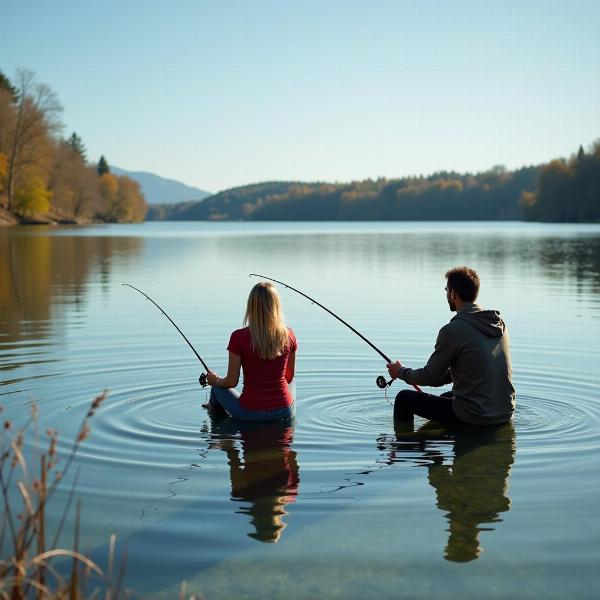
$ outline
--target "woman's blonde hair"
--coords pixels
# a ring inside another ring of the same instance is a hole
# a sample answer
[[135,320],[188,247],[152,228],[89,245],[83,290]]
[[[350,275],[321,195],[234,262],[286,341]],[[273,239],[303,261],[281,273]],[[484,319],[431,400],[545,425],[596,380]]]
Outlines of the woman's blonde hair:
[[267,282],[260,282],[253,287],[249,294],[244,322],[248,326],[251,336],[253,350],[263,359],[273,359],[283,354],[289,342],[288,330],[284,320],[279,294],[274,286]]

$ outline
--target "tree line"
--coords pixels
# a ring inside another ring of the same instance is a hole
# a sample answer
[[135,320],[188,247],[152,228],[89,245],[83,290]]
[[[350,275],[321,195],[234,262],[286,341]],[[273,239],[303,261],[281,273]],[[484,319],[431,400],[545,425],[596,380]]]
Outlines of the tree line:
[[519,201],[522,190],[535,190],[539,167],[527,167],[511,172],[499,166],[485,172],[473,175],[453,172],[441,172],[430,175],[397,179],[377,178],[343,184],[291,182],[269,182],[227,190],[197,203],[153,208],[148,218],[183,220],[464,220],[513,220],[521,218],[523,211]]
[[579,152],[569,159],[555,160],[545,165],[529,166],[509,171],[501,165],[475,175],[444,171],[425,176],[357,181],[344,184],[293,182],[267,182],[230,189],[198,202],[152,207],[147,218],[157,220],[423,220],[527,220],[587,222],[600,222],[600,143],[596,143],[586,152],[580,147]]
[[80,222],[92,220],[111,222],[144,221],[147,206],[138,183],[129,178],[112,174],[104,156],[97,165],[88,163],[84,141],[74,132],[67,139],[62,136],[63,125],[60,120],[62,108],[56,94],[45,84],[39,82],[30,70],[18,70],[13,83],[0,70],[0,206],[23,222],[36,219],[64,222]]
[[586,153],[581,145],[577,153],[569,159],[553,160],[542,168],[536,191],[532,193],[524,192],[522,198],[526,218],[530,220],[557,222],[600,222],[600,142],[596,142]]

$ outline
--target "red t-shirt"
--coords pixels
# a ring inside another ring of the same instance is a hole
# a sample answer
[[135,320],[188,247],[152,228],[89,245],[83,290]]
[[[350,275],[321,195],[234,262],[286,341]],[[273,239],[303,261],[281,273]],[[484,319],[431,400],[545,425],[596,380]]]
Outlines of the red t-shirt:
[[297,351],[297,342],[292,329],[288,327],[289,335],[289,343],[281,356],[271,360],[261,359],[254,351],[252,347],[250,330],[246,327],[235,331],[231,335],[227,350],[241,357],[243,373],[243,388],[240,398],[240,405],[246,410],[273,410],[290,406],[293,401],[285,376],[288,359],[291,353]]

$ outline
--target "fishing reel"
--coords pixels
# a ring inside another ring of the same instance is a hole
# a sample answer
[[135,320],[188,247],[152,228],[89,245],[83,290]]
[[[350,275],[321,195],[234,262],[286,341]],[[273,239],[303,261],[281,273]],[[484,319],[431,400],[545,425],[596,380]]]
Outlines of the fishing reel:
[[380,389],[384,389],[388,387],[393,383],[394,379],[390,379],[388,382],[385,378],[386,377],[379,375],[376,379],[376,384]]
[[199,378],[199,383],[202,388],[208,387],[207,386],[208,384],[207,379],[207,375],[206,373],[202,373]]

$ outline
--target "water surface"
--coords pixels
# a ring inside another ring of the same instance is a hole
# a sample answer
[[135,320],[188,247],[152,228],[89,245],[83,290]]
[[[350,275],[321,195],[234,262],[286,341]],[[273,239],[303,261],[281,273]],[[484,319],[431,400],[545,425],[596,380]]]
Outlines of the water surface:
[[[128,546],[127,584],[145,595],[172,597],[182,580],[209,598],[593,597],[599,592],[600,386],[600,226],[430,223],[148,223],[139,226],[0,228],[0,400],[7,418],[23,423],[31,401],[37,401],[42,425],[60,430],[60,451],[65,455],[93,396],[105,388],[110,392],[77,459],[85,545],[99,562],[105,561],[110,532]],[[314,305],[282,288],[285,313],[299,340],[296,386],[298,415],[294,424],[245,425],[229,420],[213,422],[201,406],[207,394],[198,387],[199,363],[171,325],[148,301],[120,283],[129,282],[147,292],[169,312],[214,371],[225,372],[228,334],[241,325],[252,272],[264,273],[302,289],[340,314],[387,354],[411,366],[422,366],[431,352],[438,329],[451,318],[444,295],[444,271],[460,263],[475,266],[482,277],[481,305],[500,310],[510,329],[517,403],[514,424],[488,430],[448,427],[417,420],[414,431],[393,428],[391,400],[402,384],[396,383],[386,396],[373,385],[385,362],[363,342]],[[69,489],[57,497],[54,520]]]

